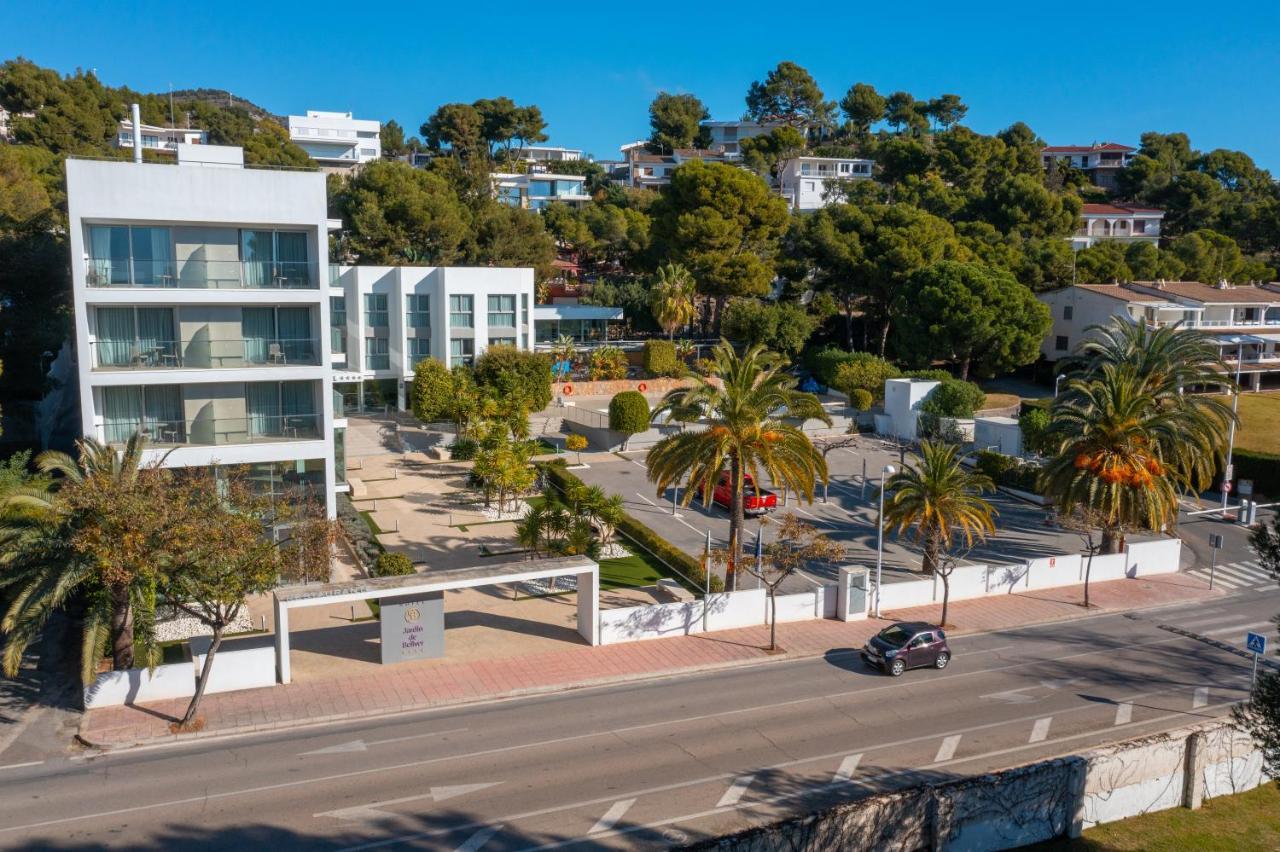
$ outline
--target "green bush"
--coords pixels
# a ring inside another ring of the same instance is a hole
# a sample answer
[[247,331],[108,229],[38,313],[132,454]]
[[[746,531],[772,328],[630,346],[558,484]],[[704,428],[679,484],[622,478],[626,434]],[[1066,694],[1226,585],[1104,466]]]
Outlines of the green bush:
[[[706,587],[706,575],[699,560],[680,550],[628,513],[624,513],[617,529],[620,534],[651,553],[675,572],[672,577],[694,592],[703,593]],[[537,464],[538,469],[544,473],[551,486],[562,495],[585,485],[582,480],[566,469],[563,459],[556,461]],[[723,579],[713,574],[711,578],[711,592],[724,592]]]
[[838,365],[835,371],[835,380],[830,385],[851,398],[854,391],[861,389],[871,394],[873,400],[882,400],[884,396],[884,385],[887,380],[899,377],[901,373],[896,366],[881,358],[870,353],[860,352],[858,353],[844,353],[849,356]]
[[972,417],[975,411],[980,409],[985,401],[985,393],[974,383],[955,379],[948,376],[929,395],[921,405],[921,411],[941,417],[960,418]]
[[837,371],[842,364],[847,363],[855,359],[859,353],[853,353],[834,347],[827,347],[819,350],[810,350],[805,356],[805,366],[819,381],[831,387],[837,387],[836,380]]
[[817,321],[800,305],[784,302],[767,302],[752,298],[740,298],[732,300],[725,309],[722,324],[722,334],[732,341],[747,345],[761,344],[772,351],[788,356],[793,356],[800,351],[816,329]]
[[983,450],[977,454],[976,469],[990,478],[997,485],[1030,493],[1040,493],[1038,480],[1041,469],[1039,465],[993,451]]
[[464,461],[468,461],[474,459],[479,449],[479,444],[475,439],[463,437],[456,440],[447,447],[453,460]]
[[947,371],[942,369],[922,369],[903,372],[902,377],[910,379],[936,381],[943,383],[950,381],[955,381],[955,377]]
[[415,365],[412,389],[411,410],[418,419],[424,422],[433,422],[446,419],[451,416],[454,393],[454,383],[449,369],[438,359],[427,357]]
[[366,521],[366,517],[359,512],[346,494],[339,494],[337,502],[337,514],[342,533],[351,545],[361,563],[370,567],[384,550],[383,546],[377,540],[374,531]]
[[610,380],[618,380],[626,378],[628,365],[626,355],[619,347],[611,345],[604,345],[594,350],[589,357],[589,377],[591,381]]
[[1047,434],[1051,419],[1048,411],[1043,408],[1031,408],[1019,417],[1019,423],[1023,441],[1024,449],[1033,453],[1046,454],[1052,450],[1051,443]]
[[849,396],[850,403],[852,408],[860,412],[868,411],[875,404],[875,399],[872,393],[864,388],[855,388]]
[[552,397],[552,383],[551,358],[547,354],[518,349],[509,345],[489,346],[477,359],[473,371],[474,380],[478,386],[495,388],[503,396],[521,392],[527,396],[531,411],[540,411],[550,404]]
[[652,339],[645,342],[642,363],[644,370],[650,375],[656,377],[672,377],[680,375],[683,371],[677,355],[674,343],[668,340]]
[[636,434],[648,430],[650,421],[650,410],[646,398],[637,391],[625,391],[614,396],[609,403],[609,426],[610,430],[628,434]]
[[1273,498],[1280,494],[1280,455],[1250,450],[1234,449],[1232,459],[1236,480],[1245,479],[1253,481],[1254,493],[1252,499],[1262,502],[1259,498],[1263,494]]
[[411,561],[407,556],[401,553],[385,552],[377,557],[373,572],[377,577],[400,576],[405,576],[413,574],[415,570]]

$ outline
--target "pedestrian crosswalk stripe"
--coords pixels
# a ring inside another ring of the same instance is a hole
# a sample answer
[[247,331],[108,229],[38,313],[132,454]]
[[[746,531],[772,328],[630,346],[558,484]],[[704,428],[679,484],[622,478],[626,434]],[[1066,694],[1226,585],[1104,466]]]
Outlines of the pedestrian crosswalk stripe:
[[1244,581],[1248,584],[1259,585],[1268,582],[1270,578],[1264,573],[1252,570],[1232,567],[1225,567],[1219,572],[1235,579],[1240,579]]

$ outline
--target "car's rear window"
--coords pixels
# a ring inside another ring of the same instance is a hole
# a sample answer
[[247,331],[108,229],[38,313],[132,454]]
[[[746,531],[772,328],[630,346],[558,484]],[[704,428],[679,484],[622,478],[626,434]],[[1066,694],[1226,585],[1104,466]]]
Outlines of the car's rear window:
[[894,625],[883,630],[878,634],[879,638],[888,643],[895,646],[901,646],[911,639],[913,634],[900,626]]

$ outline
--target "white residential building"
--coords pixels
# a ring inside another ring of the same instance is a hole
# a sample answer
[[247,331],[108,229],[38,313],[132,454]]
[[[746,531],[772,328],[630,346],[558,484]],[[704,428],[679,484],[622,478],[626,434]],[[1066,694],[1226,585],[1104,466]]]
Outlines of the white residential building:
[[1110,322],[1113,317],[1157,327],[1178,324],[1182,328],[1197,329],[1209,335],[1232,370],[1238,361],[1244,384],[1254,390],[1280,382],[1280,285],[1271,284],[1259,286],[1156,281],[1106,285],[1077,285],[1039,294],[1038,298],[1050,307],[1053,325],[1042,344],[1042,356],[1052,362],[1071,354],[1090,333],[1087,329]]
[[1084,172],[1095,185],[1111,190],[1116,190],[1118,173],[1132,160],[1136,153],[1136,148],[1112,142],[1103,142],[1085,146],[1048,146],[1042,149],[1042,159],[1046,168],[1056,161],[1067,161],[1071,166]]
[[325,177],[318,172],[244,168],[242,149],[179,143],[174,164],[70,159],[66,162],[69,236],[82,433],[118,447],[139,430],[150,439],[146,458],[172,467],[248,465],[252,479],[283,497],[302,489],[323,500],[332,516],[336,482],[334,405],[330,386],[328,293],[320,277],[328,248]]
[[777,183],[780,194],[787,199],[793,210],[802,211],[818,210],[829,203],[825,196],[829,188],[841,181],[866,180],[871,178],[874,162],[868,159],[801,156],[786,161],[779,173]]
[[535,146],[525,146],[515,152],[521,160],[531,164],[546,164],[558,162],[583,160],[585,158],[583,149],[575,149],[553,146]]
[[584,176],[537,172],[528,174],[496,173],[492,175],[495,194],[499,201],[514,207],[539,210],[554,202],[566,203],[572,206],[580,206],[590,201],[592,196],[586,191]]
[[[169,154],[176,153],[178,144],[208,144],[207,132],[194,128],[171,128],[141,124],[141,141],[144,149]],[[132,120],[121,120],[116,139],[116,147],[122,149],[131,149],[134,145]]]
[[741,157],[741,152],[739,142],[744,139],[767,134],[777,125],[760,123],[748,120],[728,121],[717,121],[707,120],[700,123],[708,132],[710,136],[709,150],[725,153],[731,157]]
[[390,404],[402,409],[407,407],[414,367],[422,358],[433,357],[450,367],[470,363],[491,345],[511,345],[527,351],[534,348],[534,276],[531,268],[333,266],[329,286],[330,345],[335,387],[344,399],[346,411]]
[[308,110],[305,116],[288,115],[288,128],[291,140],[299,146],[322,167],[331,170],[346,170],[381,157],[380,121],[355,119],[352,113]]
[[1155,245],[1159,242],[1164,211],[1160,209],[1121,204],[1107,204],[1087,203],[1082,206],[1080,226],[1071,238],[1073,250],[1087,248],[1101,241],[1146,242]]
[[649,153],[642,145],[629,145],[622,148],[623,153],[627,160],[628,177],[627,185],[635,187],[655,189],[670,183],[672,173],[682,164],[694,160],[700,160],[708,162],[737,162],[736,157],[732,157],[722,152],[703,149],[676,149],[670,155]]

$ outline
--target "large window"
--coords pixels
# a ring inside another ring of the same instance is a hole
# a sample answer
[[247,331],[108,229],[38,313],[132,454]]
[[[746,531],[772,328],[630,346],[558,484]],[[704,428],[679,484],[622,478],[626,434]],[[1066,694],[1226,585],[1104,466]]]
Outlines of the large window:
[[389,325],[388,312],[387,294],[371,293],[364,295],[366,319],[366,325],[370,327],[385,327]]
[[175,280],[171,235],[169,228],[92,225],[89,229],[89,277],[87,283],[91,286],[174,286]]
[[488,323],[489,327],[508,328],[514,328],[516,324],[516,316],[515,309],[516,299],[515,295],[488,295]]
[[241,257],[244,267],[244,283],[249,287],[305,288],[313,286],[308,259],[306,232],[297,231],[246,230],[241,231]]
[[425,330],[430,330],[430,314],[429,310],[430,298],[428,294],[406,294],[406,328]]
[[467,338],[455,338],[450,340],[450,346],[451,364],[455,365],[460,363],[471,364],[474,358],[474,340]]
[[344,296],[330,296],[331,351],[335,354],[345,354],[347,350],[346,324],[347,320],[346,309],[346,301]]
[[430,356],[430,340],[426,338],[409,338],[407,341],[407,370],[412,371],[417,364]]
[[527,293],[521,293],[521,324],[527,326],[529,322],[529,297]]
[[109,443],[125,443],[136,432],[140,432],[152,442],[160,444],[185,444],[185,422],[183,416],[182,387],[177,385],[152,385],[145,386],[102,387],[103,417],[105,440]]
[[501,336],[489,338],[489,346],[496,346],[503,345],[512,347],[516,346],[516,337]]
[[247,422],[246,429],[249,437],[316,438],[320,433],[315,396],[315,383],[308,381],[290,381],[286,382],[259,382],[246,384],[245,391]]
[[245,362],[252,364],[275,364],[280,365],[317,363],[317,355],[311,331],[311,310],[306,307],[244,307],[242,311],[241,334],[243,341]]
[[450,312],[450,326],[454,328],[474,328],[474,297],[470,295],[455,295],[449,296]]
[[367,337],[365,341],[365,352],[366,360],[365,369],[372,370],[385,370],[390,368],[389,349],[389,341],[387,337]]
[[96,367],[129,367],[140,368],[181,366],[178,345],[175,335],[174,309],[169,307],[98,307],[96,311]]

